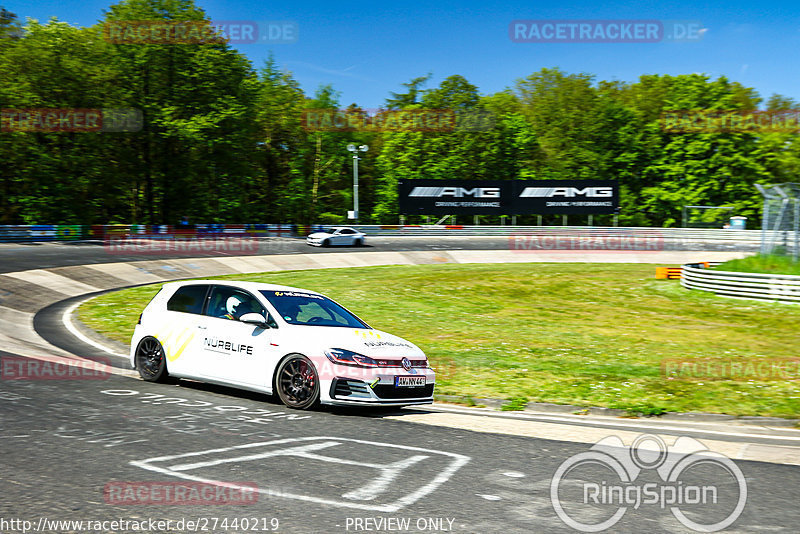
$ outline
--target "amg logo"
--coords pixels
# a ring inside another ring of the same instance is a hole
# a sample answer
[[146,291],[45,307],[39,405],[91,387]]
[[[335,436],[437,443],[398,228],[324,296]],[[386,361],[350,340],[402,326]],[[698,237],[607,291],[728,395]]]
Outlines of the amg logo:
[[423,187],[417,186],[410,192],[409,197],[431,197],[435,198],[446,197],[451,197],[460,198],[468,196],[476,198],[500,198],[500,188],[496,187],[476,187],[471,189],[460,187]]
[[564,197],[570,198],[578,196],[593,197],[600,197],[609,198],[613,196],[613,187],[588,187],[581,189],[573,187],[526,187],[519,196],[522,198],[529,198],[536,197],[541,198]]

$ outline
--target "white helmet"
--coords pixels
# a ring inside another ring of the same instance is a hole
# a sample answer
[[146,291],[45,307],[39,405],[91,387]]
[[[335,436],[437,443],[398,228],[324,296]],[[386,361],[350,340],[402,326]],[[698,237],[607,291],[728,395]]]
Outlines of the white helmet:
[[236,307],[240,305],[243,301],[240,297],[236,296],[232,296],[227,299],[226,305],[226,309],[229,314],[233,315]]

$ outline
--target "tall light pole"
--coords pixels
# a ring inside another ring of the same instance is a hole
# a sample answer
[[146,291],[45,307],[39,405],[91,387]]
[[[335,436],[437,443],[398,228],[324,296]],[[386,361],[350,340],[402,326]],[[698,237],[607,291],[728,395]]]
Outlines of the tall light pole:
[[347,150],[353,153],[353,182],[354,198],[353,219],[357,221],[359,217],[358,174],[358,152],[366,152],[368,149],[368,145],[361,145],[357,147],[353,144],[347,144]]

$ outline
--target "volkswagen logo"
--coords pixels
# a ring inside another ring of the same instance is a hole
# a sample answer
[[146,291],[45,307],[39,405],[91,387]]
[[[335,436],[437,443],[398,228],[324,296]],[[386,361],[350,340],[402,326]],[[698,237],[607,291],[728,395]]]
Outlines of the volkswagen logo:
[[406,357],[403,357],[401,361],[402,366],[406,371],[410,371],[412,367],[411,361]]

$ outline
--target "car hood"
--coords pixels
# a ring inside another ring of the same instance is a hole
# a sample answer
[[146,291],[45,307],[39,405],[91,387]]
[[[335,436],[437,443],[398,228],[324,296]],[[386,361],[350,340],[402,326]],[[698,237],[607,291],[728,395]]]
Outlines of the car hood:
[[339,327],[305,326],[301,325],[289,325],[280,328],[288,335],[302,339],[313,344],[315,349],[321,352],[327,349],[334,348],[350,350],[370,357],[399,359],[404,357],[421,359],[425,357],[424,352],[414,344],[398,336],[374,329],[358,329]]
[[317,232],[315,233],[309,234],[308,238],[309,237],[313,238],[330,237],[332,234],[327,233],[323,232]]

